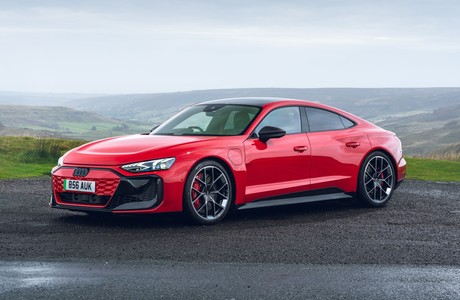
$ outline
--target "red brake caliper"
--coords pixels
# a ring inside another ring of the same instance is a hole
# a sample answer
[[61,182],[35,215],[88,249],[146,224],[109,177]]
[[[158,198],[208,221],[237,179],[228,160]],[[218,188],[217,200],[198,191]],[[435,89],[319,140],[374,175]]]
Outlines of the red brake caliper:
[[[193,199],[197,199],[196,198],[199,194],[195,191],[201,191],[201,186],[202,184],[197,180],[195,180],[192,186],[193,186],[192,195]],[[193,203],[193,204],[196,209],[199,209],[201,206],[201,199],[198,200]],[[197,177],[199,180],[203,180],[203,174],[201,173],[197,175]]]

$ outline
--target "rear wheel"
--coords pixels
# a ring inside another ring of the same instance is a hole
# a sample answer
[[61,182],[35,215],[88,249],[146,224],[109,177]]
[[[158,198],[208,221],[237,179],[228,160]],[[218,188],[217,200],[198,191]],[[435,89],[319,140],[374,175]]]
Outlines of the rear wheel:
[[358,182],[358,195],[360,199],[365,205],[373,207],[381,207],[387,204],[391,197],[395,186],[395,170],[390,158],[383,152],[378,151],[370,154],[365,160],[360,170]]
[[184,190],[184,207],[185,211],[192,220],[197,223],[206,225],[218,223],[223,219],[228,212],[231,205],[233,197],[232,192],[232,182],[226,170],[220,163],[210,160],[199,163],[194,167],[188,176]]

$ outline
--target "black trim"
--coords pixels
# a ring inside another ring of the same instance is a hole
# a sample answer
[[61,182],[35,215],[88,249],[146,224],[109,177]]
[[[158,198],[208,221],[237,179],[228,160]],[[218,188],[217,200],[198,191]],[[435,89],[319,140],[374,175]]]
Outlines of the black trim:
[[202,102],[197,104],[198,105],[219,104],[240,105],[244,105],[257,106],[261,107],[267,104],[275,102],[287,100],[291,100],[292,99],[285,98],[281,98],[259,97],[242,97],[240,98],[233,98],[219,99]]
[[309,124],[305,106],[300,106],[299,109],[300,109],[301,123],[301,128],[303,133],[305,133],[309,132]]
[[320,189],[294,193],[286,194],[281,195],[272,197],[264,198],[256,200],[257,202],[269,200],[284,199],[294,198],[303,197],[313,196],[326,194],[341,193],[345,193],[341,189],[334,187],[330,188]]
[[59,197],[60,198],[62,202],[69,203],[81,204],[90,205],[106,205],[111,197],[109,196],[102,196],[94,194],[81,193],[71,192],[61,192],[63,193],[58,193]]
[[[90,169],[91,170],[99,170],[108,171],[113,173],[121,178],[125,178],[126,176],[110,168],[98,167],[94,167],[87,165],[65,165],[67,166],[62,166],[56,169],[54,173],[53,174],[57,171],[61,169],[68,169],[83,168],[85,167]],[[131,179],[131,176],[130,177]]]
[[[79,211],[91,211],[110,212],[122,210],[136,210],[151,209],[156,207],[162,203],[163,199],[163,181],[158,175],[136,176],[125,176],[112,169],[106,168],[89,168],[89,170],[100,170],[112,172],[121,179],[113,195],[109,196],[101,196],[93,194],[88,194],[67,192],[59,193],[60,197],[64,196],[67,200],[61,199],[66,204],[58,204],[54,198],[54,190],[50,203],[50,207]],[[64,166],[60,168],[72,169],[79,168],[75,166]],[[91,207],[90,205],[105,205],[104,208]],[[72,203],[79,204],[85,204],[89,206],[73,206]]]
[[62,204],[53,203],[55,204],[51,205],[52,208],[60,209],[64,209],[72,211],[88,212],[86,211],[92,212],[111,213],[113,212],[113,210],[105,209],[90,207],[84,207],[74,206]]
[[149,209],[159,205],[163,196],[163,186],[161,178],[157,176],[151,176],[149,177],[122,178],[117,189],[106,207],[107,209],[118,210],[126,210]]
[[290,194],[267,198],[262,199],[240,205],[238,208],[240,210],[257,208],[275,206],[288,205],[306,203],[313,202],[334,200],[343,199],[348,199],[353,198],[353,194],[346,193],[341,190],[337,188],[327,188],[329,189],[324,189]]

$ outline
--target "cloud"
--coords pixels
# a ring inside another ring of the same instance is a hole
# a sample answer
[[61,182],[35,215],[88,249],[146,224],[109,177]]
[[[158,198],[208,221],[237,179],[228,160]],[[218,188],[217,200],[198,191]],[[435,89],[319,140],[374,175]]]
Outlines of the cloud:
[[[207,88],[203,83],[194,85],[190,82],[212,83],[212,87],[233,86],[293,86],[306,82],[319,86],[358,86],[362,81],[381,82],[385,86],[410,82],[405,78],[427,82],[426,76],[439,83],[442,78],[452,86],[449,73],[459,66],[460,34],[460,3],[449,1],[341,1],[337,0],[313,1],[192,1],[116,1],[30,1],[0,1],[0,89],[15,89],[7,86],[20,86],[27,79],[32,87],[79,87],[96,92],[102,77],[106,82],[102,91],[109,92],[111,86],[118,88],[120,80],[138,91],[144,83],[145,89],[153,77],[158,86],[196,88]],[[397,68],[408,71],[400,80],[394,73]],[[303,80],[305,69],[312,71],[316,75]],[[286,76],[273,77],[273,69]],[[213,76],[225,71],[227,76]]]
[[[100,34],[141,36],[142,35],[167,35],[180,37],[187,36],[199,38],[224,39],[254,44],[299,45],[359,45],[391,43],[412,44],[417,41],[426,40],[421,33],[410,30],[397,30],[394,20],[391,27],[384,21],[370,21],[371,16],[360,11],[344,15],[340,13],[344,8],[331,9],[328,16],[326,7],[317,7],[317,14],[313,13],[313,8],[296,9],[290,5],[281,10],[282,5],[273,5],[261,8],[253,7],[233,7],[224,17],[202,18],[203,14],[215,16],[218,7],[210,5],[207,13],[192,11],[186,19],[181,9],[172,13],[171,8],[162,6],[150,13],[142,11],[137,7],[114,13],[85,8],[51,7],[30,7],[24,10],[14,10],[0,11],[0,34]],[[232,22],[227,21],[231,18]]]

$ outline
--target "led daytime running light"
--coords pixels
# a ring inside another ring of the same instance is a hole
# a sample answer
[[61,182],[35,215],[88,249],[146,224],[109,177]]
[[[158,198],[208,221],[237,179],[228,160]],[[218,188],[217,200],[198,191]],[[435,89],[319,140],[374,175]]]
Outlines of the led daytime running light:
[[175,160],[174,156],[173,158],[167,158],[148,161],[140,162],[129,164],[123,165],[122,168],[123,169],[127,171],[136,173],[139,172],[145,172],[161,170],[167,170],[174,164]]

